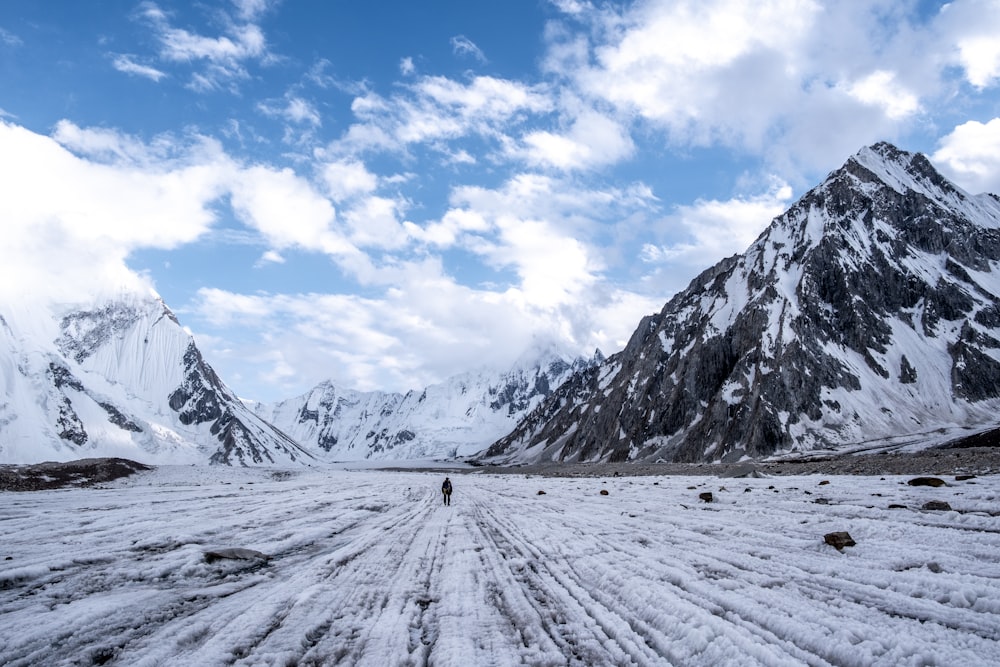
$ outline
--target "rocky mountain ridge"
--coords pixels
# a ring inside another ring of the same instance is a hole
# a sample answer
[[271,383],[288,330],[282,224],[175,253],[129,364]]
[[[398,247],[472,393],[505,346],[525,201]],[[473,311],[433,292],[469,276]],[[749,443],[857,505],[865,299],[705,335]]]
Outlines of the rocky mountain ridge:
[[743,255],[728,258],[702,273],[655,314],[643,319],[625,349],[599,366],[575,375],[523,420],[516,430],[490,446],[484,460],[499,462],[585,461],[712,461],[842,446],[868,440],[954,427],[995,426],[1000,398],[1000,200],[993,194],[970,196],[939,174],[925,157],[881,143],[862,150],[773,222]]
[[503,372],[486,369],[461,374],[420,390],[403,393],[363,392],[342,389],[329,382],[322,382],[304,395],[274,404],[253,406],[257,413],[326,460],[339,461],[351,460],[442,459],[460,458],[479,454],[495,440],[513,429],[523,417],[569,377],[604,360],[599,350],[591,359],[568,359],[548,349],[525,357],[511,369]]

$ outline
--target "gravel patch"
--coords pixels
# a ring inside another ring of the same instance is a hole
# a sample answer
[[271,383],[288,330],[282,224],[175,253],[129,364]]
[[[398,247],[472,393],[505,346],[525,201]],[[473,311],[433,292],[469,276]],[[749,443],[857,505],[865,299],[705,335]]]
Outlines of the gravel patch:
[[148,466],[131,460],[119,458],[92,458],[66,462],[49,462],[27,465],[0,465],[0,491],[32,491],[72,487],[84,487],[106,482],[131,475],[137,472],[153,469]]

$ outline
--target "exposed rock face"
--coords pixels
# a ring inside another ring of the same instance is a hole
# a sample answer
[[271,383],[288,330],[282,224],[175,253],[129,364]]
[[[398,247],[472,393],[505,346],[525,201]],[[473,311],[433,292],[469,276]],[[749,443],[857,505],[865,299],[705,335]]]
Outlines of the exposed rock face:
[[995,424],[1000,397],[1000,201],[995,195],[969,196],[938,174],[923,155],[906,153],[884,143],[864,149],[775,220],[745,254],[723,260],[697,277],[658,313],[642,320],[625,349],[599,366],[572,377],[507,436],[488,449],[488,461],[729,460],[853,443],[875,438],[924,433],[943,426]]

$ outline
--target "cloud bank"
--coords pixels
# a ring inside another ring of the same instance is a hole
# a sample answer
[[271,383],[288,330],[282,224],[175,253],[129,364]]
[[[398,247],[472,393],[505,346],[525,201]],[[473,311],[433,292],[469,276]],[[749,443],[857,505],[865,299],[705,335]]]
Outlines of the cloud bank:
[[[460,75],[426,71],[419,54],[391,54],[399,80],[386,84],[344,79],[331,61],[296,62],[281,53],[267,21],[290,8],[265,0],[239,0],[216,7],[210,25],[183,24],[164,4],[141,3],[132,22],[146,33],[149,52],[107,53],[105,63],[117,76],[148,88],[183,87],[194,100],[235,99],[247,111],[213,127],[182,127],[138,138],[111,127],[88,127],[67,119],[44,131],[0,119],[0,183],[3,189],[5,241],[0,246],[0,295],[12,303],[26,294],[67,303],[124,288],[157,288],[153,272],[135,259],[143,251],[177,252],[212,242],[244,263],[232,265],[269,287],[240,289],[233,281],[198,284],[183,303],[173,303],[226,378],[254,398],[280,398],[325,379],[360,389],[412,389],[484,363],[503,367],[532,347],[554,345],[576,355],[620,349],[642,316],[654,311],[704,267],[745,248],[794,198],[864,145],[879,140],[922,143],[947,175],[970,191],[1000,190],[1000,121],[995,115],[1000,72],[1000,2],[961,0],[938,7],[874,0],[840,3],[805,0],[679,0],[624,3],[554,2],[537,38],[539,68],[529,77],[507,77],[470,38],[457,34],[447,44]],[[246,91],[276,63],[301,70],[285,89],[253,99]],[[311,284],[283,285],[294,266],[314,271]],[[699,175],[707,155],[740,165]],[[22,36],[0,30],[4,48],[21,49]],[[706,190],[684,190],[698,178]]]

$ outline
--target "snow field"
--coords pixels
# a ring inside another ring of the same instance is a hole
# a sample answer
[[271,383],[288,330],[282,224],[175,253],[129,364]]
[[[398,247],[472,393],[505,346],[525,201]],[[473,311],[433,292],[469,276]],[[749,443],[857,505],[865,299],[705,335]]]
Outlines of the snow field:
[[[906,486],[906,477],[782,477],[746,480],[705,477],[546,478],[517,475],[453,474],[453,506],[442,507],[439,490],[442,474],[427,472],[239,469],[169,466],[100,488],[0,494],[0,664],[12,665],[553,665],[1000,665],[1000,476],[987,476],[936,488]],[[205,551],[238,546],[266,553],[269,560],[206,560]],[[858,543],[840,552],[822,542],[824,533],[846,529]],[[921,511],[928,500],[946,500],[955,511]],[[702,491],[712,491],[715,503],[698,501]]]

